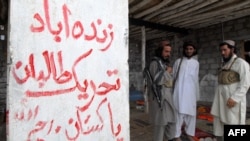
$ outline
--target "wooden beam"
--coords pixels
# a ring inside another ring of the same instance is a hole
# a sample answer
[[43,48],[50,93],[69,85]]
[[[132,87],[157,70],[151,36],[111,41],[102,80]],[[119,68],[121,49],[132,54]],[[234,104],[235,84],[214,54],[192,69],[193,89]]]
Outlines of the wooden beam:
[[161,24],[150,22],[138,19],[133,18],[129,18],[129,24],[134,25],[140,26],[144,26],[148,28],[156,29],[165,31],[169,32],[173,32],[182,34],[186,35],[188,34],[188,30],[187,29],[175,27]]
[[165,0],[156,5],[150,8],[149,8],[145,11],[140,12],[139,15],[138,14],[136,18],[141,17],[141,13],[142,14],[144,15],[145,13],[148,14],[153,12],[159,9],[160,9],[171,2],[173,0]]
[[[184,18],[186,14],[190,14],[190,16],[194,15],[196,10],[201,9],[204,7],[205,7],[218,1],[219,0],[210,0],[208,1],[200,1],[200,3],[194,3],[188,4],[186,9],[182,9],[180,12],[180,9],[176,9],[174,12],[173,10],[174,14],[170,14],[169,12],[164,14],[159,17],[160,18],[160,22],[172,21],[170,20],[174,18],[178,18],[180,19]],[[181,17],[183,18],[180,18]]]
[[130,8],[129,9],[130,13],[132,13],[141,8],[147,4],[151,2],[151,0],[144,0],[142,1],[136,5]]
[[[192,2],[195,2],[195,0],[187,0],[179,2],[178,2],[173,5],[169,6],[166,6],[166,8],[156,9],[155,8],[153,12],[149,10],[146,10],[140,13],[135,15],[134,17],[137,18],[143,17],[144,15],[144,18],[142,19],[146,20],[150,20],[152,18],[156,17],[161,14],[164,13],[169,13],[169,12],[174,10],[180,7],[183,7],[188,4]],[[150,11],[152,13],[147,13]]]

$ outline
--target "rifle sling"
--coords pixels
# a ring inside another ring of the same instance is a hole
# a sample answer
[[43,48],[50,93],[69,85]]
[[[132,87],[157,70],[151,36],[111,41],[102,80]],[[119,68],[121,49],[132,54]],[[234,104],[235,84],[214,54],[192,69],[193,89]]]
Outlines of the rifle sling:
[[173,85],[173,91],[174,93],[175,83],[178,78],[180,68],[183,58],[184,57],[182,57],[178,66],[176,77],[174,78]]

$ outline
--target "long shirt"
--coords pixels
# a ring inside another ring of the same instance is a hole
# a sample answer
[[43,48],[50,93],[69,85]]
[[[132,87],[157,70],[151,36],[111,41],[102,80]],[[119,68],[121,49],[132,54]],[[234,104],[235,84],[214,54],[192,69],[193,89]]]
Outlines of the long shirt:
[[[161,109],[159,106],[153,92],[151,88],[149,86],[149,109],[150,117],[149,115],[150,121],[153,125],[167,125],[167,124],[175,122],[176,118],[175,108],[174,107],[173,102],[172,91],[172,87],[167,87],[164,85],[173,80],[172,75],[165,70],[166,67],[160,59],[159,63],[160,61],[160,66],[159,65],[156,60],[155,60],[150,63],[150,72],[156,85],[161,87],[160,91],[161,99]],[[161,66],[162,70],[158,68]]]
[[[230,84],[219,84],[218,82],[218,86],[216,88],[215,94],[211,110],[211,114],[218,118],[223,122],[226,124],[245,124],[246,116],[246,95],[250,85],[250,71],[249,64],[244,60],[238,57],[232,65],[233,60],[238,56],[234,55],[222,68],[227,70],[231,65],[231,69],[239,74],[240,81]],[[227,100],[230,98],[234,99],[233,100],[237,102],[235,106],[231,108],[227,107]]]
[[[181,58],[177,59],[174,64],[173,69],[173,73],[175,81],[174,89],[173,93],[174,105],[177,111],[182,114],[186,114],[194,116],[196,115],[197,103],[198,98],[199,100],[199,63],[196,58],[192,58],[182,57],[182,61],[181,62]],[[178,67],[180,67],[179,72],[178,71]]]

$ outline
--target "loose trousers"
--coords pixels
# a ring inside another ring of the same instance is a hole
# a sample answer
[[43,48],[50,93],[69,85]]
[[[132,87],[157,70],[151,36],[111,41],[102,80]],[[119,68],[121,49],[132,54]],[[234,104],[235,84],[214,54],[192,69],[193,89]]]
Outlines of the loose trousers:
[[169,123],[166,125],[156,125],[154,126],[153,137],[153,141],[163,141],[163,140],[165,136],[165,139],[169,140],[174,138],[175,134],[175,123]]

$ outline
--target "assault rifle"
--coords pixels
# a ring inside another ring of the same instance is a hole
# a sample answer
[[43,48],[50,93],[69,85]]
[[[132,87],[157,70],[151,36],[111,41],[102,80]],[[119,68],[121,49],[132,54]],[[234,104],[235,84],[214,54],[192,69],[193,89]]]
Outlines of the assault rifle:
[[151,85],[152,91],[153,89],[154,97],[155,97],[160,108],[162,109],[161,100],[161,93],[159,87],[160,86],[157,86],[154,82],[148,67],[145,67],[143,73],[145,77],[145,74],[148,79],[146,80],[149,80]]

